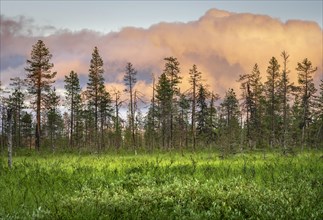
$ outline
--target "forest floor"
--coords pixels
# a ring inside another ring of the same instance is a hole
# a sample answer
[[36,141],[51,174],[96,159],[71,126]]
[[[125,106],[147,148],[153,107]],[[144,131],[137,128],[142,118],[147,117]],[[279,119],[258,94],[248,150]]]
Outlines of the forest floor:
[[5,156],[0,156],[0,219],[323,219],[323,151],[307,151],[293,155],[283,155],[279,153],[242,153],[229,156],[223,159],[215,152],[184,153],[184,157],[179,153],[161,153],[132,155],[126,154],[93,154],[81,155],[70,153],[36,153],[14,156],[12,169],[8,169]]

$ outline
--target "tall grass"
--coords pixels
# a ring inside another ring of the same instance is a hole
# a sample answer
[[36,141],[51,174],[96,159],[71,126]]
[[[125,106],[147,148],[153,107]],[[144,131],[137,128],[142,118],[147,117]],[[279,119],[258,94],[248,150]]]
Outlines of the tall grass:
[[174,153],[144,154],[135,156],[126,154],[120,155],[34,154],[15,157],[12,170],[8,169],[4,158],[0,158],[0,219],[323,219],[323,160],[320,156],[323,152],[306,152],[291,156],[283,156],[277,153],[268,153],[265,160],[261,153],[237,154],[222,160],[217,153],[206,152],[181,154]]

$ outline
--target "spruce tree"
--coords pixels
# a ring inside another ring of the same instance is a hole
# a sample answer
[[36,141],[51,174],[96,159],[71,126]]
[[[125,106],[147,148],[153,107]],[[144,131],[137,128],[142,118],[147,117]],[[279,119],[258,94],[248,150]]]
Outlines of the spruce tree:
[[208,109],[208,116],[207,125],[209,129],[208,134],[206,141],[208,145],[209,145],[214,142],[215,142],[218,134],[217,135],[218,121],[218,113],[217,108],[215,104],[220,98],[221,97],[217,94],[213,94],[215,93],[213,91],[210,95],[210,103]]
[[[185,145],[186,149],[188,145],[188,127],[189,123],[188,118],[190,105],[189,98],[184,94],[180,94],[179,103],[178,102],[179,111],[179,115],[178,119],[179,129],[179,146],[183,155],[183,146]],[[193,145],[193,149],[195,149],[195,145]]]
[[278,90],[279,86],[279,82],[280,74],[279,70],[280,66],[276,58],[274,57],[273,56],[269,62],[269,65],[267,69],[267,80],[265,83],[266,92],[267,100],[267,109],[269,118],[268,119],[269,129],[270,133],[269,138],[270,146],[273,147],[276,140],[276,133],[279,108],[280,103]]
[[250,147],[255,147],[256,145],[260,145],[263,141],[264,125],[265,103],[264,90],[264,86],[261,81],[260,71],[257,63],[256,63],[253,68],[250,77],[250,88],[252,92],[252,99],[251,103],[252,105],[250,115],[250,135],[252,142]]
[[171,82],[167,77],[165,73],[162,73],[159,79],[158,83],[156,87],[156,97],[158,104],[159,119],[161,126],[161,132],[160,130],[161,136],[162,145],[165,149],[166,145],[169,148],[171,144],[171,120],[172,108],[171,110],[172,103],[173,91]]
[[100,89],[99,100],[99,108],[100,126],[100,144],[98,145],[98,149],[99,151],[103,149],[104,149],[105,145],[104,132],[104,128],[108,123],[109,118],[111,118],[112,110],[113,112],[111,105],[111,97],[108,91],[107,91],[105,88],[105,87]]
[[90,62],[89,75],[89,81],[87,84],[87,88],[86,93],[87,95],[88,107],[91,112],[93,112],[94,120],[94,137],[93,137],[98,148],[99,148],[98,139],[98,126],[99,110],[100,98],[100,94],[102,94],[102,90],[104,89],[104,79],[103,75],[104,71],[103,66],[103,61],[100,55],[97,47],[95,47],[92,54],[92,58]]
[[245,124],[246,130],[246,134],[247,142],[250,148],[252,138],[251,129],[251,114],[252,114],[255,107],[254,99],[254,95],[251,86],[251,80],[252,74],[242,74],[244,75],[240,75],[238,82],[242,83],[241,84],[240,88],[242,91],[241,95],[242,99],[242,108],[243,112],[245,112],[246,119]]
[[47,112],[47,125],[50,137],[51,148],[53,152],[54,150],[55,152],[55,140],[57,139],[56,135],[58,130],[59,130],[60,124],[60,115],[58,111],[58,109],[60,102],[60,97],[57,95],[55,87],[52,91],[51,89],[47,95],[46,94],[45,104]]
[[0,81],[0,109],[1,125],[1,129],[0,152],[3,151],[4,151],[6,143],[5,126],[7,115],[6,108],[7,110],[7,99],[8,98],[4,97],[4,93],[6,93],[5,89],[3,87],[1,80]]
[[197,98],[196,102],[197,106],[197,113],[196,111],[197,117],[196,121],[197,123],[197,134],[200,139],[201,140],[205,140],[209,134],[208,122],[208,112],[207,99],[209,98],[210,94],[205,87],[201,83],[198,87],[197,94]]
[[321,147],[323,147],[323,79],[321,79],[319,87],[319,93],[317,97],[316,98],[316,103],[315,108],[316,106],[315,115],[315,121],[317,125],[316,128],[316,135],[315,133],[317,144]]
[[317,67],[313,67],[311,61],[309,61],[306,57],[302,62],[297,64],[298,77],[299,89],[301,101],[300,105],[302,110],[301,121],[300,128],[301,126],[302,132],[302,147],[304,146],[305,142],[305,137],[306,135],[308,140],[308,137],[307,128],[308,128],[311,122],[313,99],[316,89],[313,80],[313,74],[317,71]]
[[122,134],[120,113],[120,109],[123,102],[123,101],[120,100],[120,95],[121,97],[120,91],[115,90],[113,96],[114,94],[114,105],[115,109],[114,126],[114,145],[118,151],[122,143]]
[[158,137],[157,133],[158,125],[158,111],[155,96],[156,89],[155,82],[155,77],[153,73],[152,76],[152,94],[151,103],[149,107],[148,112],[146,116],[145,125],[145,136],[146,146],[148,146],[150,151],[153,151],[157,142],[158,142]]
[[32,138],[32,126],[33,128],[32,121],[32,115],[30,113],[26,112],[22,112],[21,125],[22,141],[25,145],[23,146],[28,146],[31,150]]
[[65,84],[64,86],[66,91],[65,94],[68,109],[70,112],[70,122],[69,143],[70,147],[74,147],[74,141],[78,141],[79,137],[79,131],[77,131],[76,135],[74,134],[76,129],[78,130],[79,128],[81,109],[81,96],[80,94],[81,90],[79,82],[78,74],[76,72],[72,71],[71,71],[69,75],[65,76],[65,81],[64,79]]
[[176,105],[176,102],[175,97],[179,95],[179,89],[178,85],[181,81],[181,77],[179,76],[180,70],[180,66],[179,68],[180,63],[178,62],[177,58],[171,57],[167,57],[163,59],[166,61],[165,66],[163,72],[167,77],[170,83],[171,88],[170,107],[170,146],[173,147],[174,143],[174,117]]
[[125,70],[124,81],[126,86],[128,87],[126,91],[129,92],[130,100],[129,105],[130,115],[129,120],[130,118],[130,127],[132,139],[132,144],[135,151],[136,149],[135,130],[135,120],[134,101],[134,93],[133,89],[137,81],[136,77],[137,73],[132,64],[130,62],[128,63],[127,64]]
[[21,118],[22,110],[26,107],[24,101],[25,103],[26,97],[25,90],[26,84],[26,80],[19,77],[9,79],[12,81],[9,86],[12,86],[14,91],[13,92],[9,97],[8,103],[9,107],[13,109],[13,146],[16,147],[20,147],[21,145]]
[[202,78],[202,73],[197,70],[197,67],[194,63],[193,67],[189,71],[190,78],[189,81],[192,87],[192,102],[191,109],[192,107],[191,114],[191,130],[193,142],[193,149],[195,149],[196,143],[196,124],[195,120],[196,114],[196,104],[197,88],[198,88]]
[[263,112],[264,112],[263,107],[264,102],[263,91],[263,86],[261,80],[259,68],[257,62],[253,68],[251,73],[247,74],[241,75],[238,81],[241,83],[240,89],[242,90],[242,106],[244,111],[246,115],[246,120],[245,125],[247,141],[248,144],[251,148],[261,141],[262,125],[261,120],[262,122]]
[[221,139],[222,151],[222,155],[229,153],[236,149],[234,147],[237,142],[238,142],[239,130],[239,114],[240,116],[239,107],[239,103],[237,99],[236,94],[232,88],[230,88],[226,93],[226,94],[222,103],[221,104],[222,117],[224,120],[221,129]]
[[291,84],[290,82],[288,74],[290,73],[290,70],[288,70],[287,64],[289,61],[289,54],[285,51],[281,52],[281,56],[283,59],[283,68],[279,85],[279,90],[280,96],[282,99],[281,101],[283,113],[283,119],[282,117],[283,123],[283,129],[282,142],[284,150],[285,151],[286,151],[287,145],[287,136],[289,128],[289,114],[290,108],[289,104],[290,100],[290,96],[293,86],[292,82]]

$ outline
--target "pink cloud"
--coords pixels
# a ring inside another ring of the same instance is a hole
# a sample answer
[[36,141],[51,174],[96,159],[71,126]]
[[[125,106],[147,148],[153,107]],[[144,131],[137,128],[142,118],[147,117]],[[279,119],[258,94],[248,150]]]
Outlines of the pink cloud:
[[[290,55],[289,69],[291,70],[290,77],[292,81],[297,82],[296,64],[306,57],[311,60],[313,64],[319,68],[315,76],[318,81],[323,71],[322,42],[322,30],[317,23],[305,21],[288,21],[284,23],[277,19],[261,15],[232,13],[213,9],[202,16],[199,20],[187,23],[162,23],[156,24],[147,29],[129,27],[123,29],[119,32],[104,34],[87,30],[76,32],[71,32],[67,30],[58,30],[53,34],[42,38],[53,54],[54,69],[58,71],[57,77],[61,79],[72,70],[84,75],[88,73],[89,64],[94,45],[98,47],[105,64],[105,76],[108,86],[114,83],[116,87],[121,88],[125,64],[131,61],[138,72],[138,88],[151,97],[151,72],[158,75],[162,72],[164,63],[163,58],[169,56],[176,56],[181,64],[183,80],[183,90],[189,87],[187,78],[189,69],[195,64],[202,73],[205,80],[211,90],[222,95],[230,86],[238,90],[239,85],[236,81],[239,74],[251,72],[253,65],[258,62],[263,79],[265,79],[266,70],[270,59],[273,55],[281,62],[280,52],[286,50]],[[24,19],[16,21],[1,16],[1,58],[8,56],[21,55],[28,57],[32,46],[39,38],[21,33],[17,34],[18,26],[32,26],[31,22],[25,22]],[[2,69],[1,74],[3,79],[8,79],[7,74],[21,74],[23,66],[18,67]]]

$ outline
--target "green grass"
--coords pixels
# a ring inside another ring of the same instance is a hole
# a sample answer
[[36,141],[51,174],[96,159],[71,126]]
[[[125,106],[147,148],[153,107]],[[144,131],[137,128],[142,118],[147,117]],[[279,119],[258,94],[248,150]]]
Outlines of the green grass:
[[0,219],[323,219],[323,166],[322,151],[300,153],[295,156],[286,156],[276,153],[268,153],[264,159],[261,153],[237,154],[221,160],[217,153],[186,153],[184,157],[177,153],[169,153],[133,155],[107,155],[47,154],[39,154],[33,153],[27,156],[15,156],[12,170],[8,170],[5,157],[0,157]]

